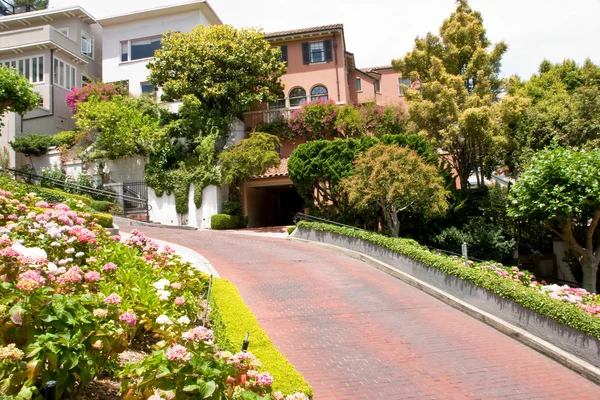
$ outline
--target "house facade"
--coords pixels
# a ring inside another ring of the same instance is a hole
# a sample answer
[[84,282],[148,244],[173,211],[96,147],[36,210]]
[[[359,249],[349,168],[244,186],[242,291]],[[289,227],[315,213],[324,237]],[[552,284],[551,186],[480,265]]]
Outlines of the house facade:
[[14,13],[0,17],[0,65],[16,69],[33,84],[33,90],[41,94],[42,100],[38,108],[22,116],[8,112],[2,119],[3,125],[0,140],[0,151],[7,147],[10,157],[10,166],[20,165],[20,161],[10,147],[9,142],[26,133],[53,134],[75,128],[70,108],[65,103],[66,94],[74,87],[80,87],[85,80],[101,78],[102,44],[101,27],[94,18],[81,7],[73,7],[18,13]]
[[[334,101],[337,105],[353,104],[357,105],[372,102],[383,105],[393,104],[406,107],[401,84],[406,84],[399,73],[388,66],[358,69],[355,65],[355,55],[347,50],[343,24],[328,25],[280,32],[268,33],[264,36],[272,45],[281,48],[282,59],[287,65],[287,71],[281,79],[285,89],[278,100],[269,104],[263,103],[256,105],[253,110],[244,114],[245,131],[250,132],[258,125],[288,118],[294,110],[301,108],[303,104],[320,99]],[[286,162],[293,151],[303,140],[281,141],[280,151],[281,161],[280,167],[269,170],[263,175],[244,183],[241,189],[243,211],[249,218],[248,227],[259,227],[291,224],[293,216],[304,208],[304,202],[295,189],[293,183],[289,178]]]
[[170,6],[162,7],[109,17],[98,20],[103,29],[103,43],[102,78],[104,82],[126,82],[130,93],[134,95],[149,94],[155,93],[156,89],[148,80],[149,71],[146,66],[154,56],[154,52],[161,47],[161,41],[164,34],[169,31],[180,32],[188,32],[198,25],[218,25],[222,23],[214,11],[206,1],[193,1]]

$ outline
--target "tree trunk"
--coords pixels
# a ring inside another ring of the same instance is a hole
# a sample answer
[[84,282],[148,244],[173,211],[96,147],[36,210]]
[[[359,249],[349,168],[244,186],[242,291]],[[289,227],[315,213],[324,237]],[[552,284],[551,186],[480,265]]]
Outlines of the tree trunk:
[[389,230],[393,237],[399,237],[399,232],[400,226],[398,217],[395,206],[390,206],[386,205],[384,201],[381,201],[380,204],[382,208],[385,220]]
[[596,284],[597,284],[598,261],[594,261],[588,257],[584,257],[580,259],[580,263],[582,267],[583,275],[583,288],[587,290],[588,292],[593,293],[597,292]]

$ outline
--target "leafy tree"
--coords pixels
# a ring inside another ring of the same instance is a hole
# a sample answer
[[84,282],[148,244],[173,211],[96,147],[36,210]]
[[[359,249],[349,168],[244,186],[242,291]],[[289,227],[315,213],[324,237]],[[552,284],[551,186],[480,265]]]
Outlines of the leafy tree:
[[11,2],[13,6],[30,6],[37,10],[47,9],[49,1],[47,0],[12,0]]
[[223,116],[235,115],[248,110],[256,103],[267,101],[274,101],[283,88],[278,79],[285,73],[285,64],[280,59],[280,50],[271,46],[265,39],[261,31],[254,29],[236,29],[229,25],[207,26],[199,25],[188,33],[169,32],[164,37],[161,49],[156,51],[154,60],[147,65],[150,70],[149,80],[163,91],[163,100],[168,101],[180,100],[186,95],[190,94],[195,96],[205,108],[220,112]]
[[40,156],[46,154],[48,151],[49,147],[57,145],[53,137],[49,135],[31,134],[27,134],[27,135],[15,138],[10,144],[14,151],[21,153],[27,156]]
[[577,257],[583,271],[583,287],[592,293],[596,291],[597,270],[600,259],[600,232],[597,228],[600,218],[600,150],[584,151],[559,147],[559,148],[544,150],[536,154],[530,166],[520,176],[510,191],[511,206],[510,216],[536,221],[543,221],[546,227],[567,242]]
[[350,204],[360,207],[367,207],[375,204],[379,206],[383,213],[384,219],[391,234],[395,237],[399,237],[400,225],[398,213],[405,211],[421,212],[425,214],[443,213],[447,208],[447,201],[448,193],[438,172],[437,168],[424,162],[417,152],[406,147],[390,145],[377,144],[357,159],[355,166],[356,173],[342,182],[343,190],[347,193]]
[[109,100],[103,100],[97,97],[93,97],[77,105],[77,112],[74,117],[79,128],[86,132],[97,132],[95,147],[99,157],[105,157],[112,160],[138,154],[146,154],[157,141],[161,140],[156,104],[147,98],[138,98],[115,95]]
[[250,180],[254,176],[264,174],[268,168],[279,166],[281,160],[278,152],[279,140],[276,136],[267,133],[257,132],[252,132],[249,137],[243,140],[220,154],[219,159],[222,164],[222,168],[225,183],[233,184]]
[[502,41],[493,46],[487,37],[481,14],[471,9],[466,0],[458,0],[456,10],[441,26],[439,36],[431,33],[415,39],[415,47],[402,58],[393,61],[393,67],[411,80],[411,87],[405,90],[409,107],[410,129],[434,140],[437,146],[450,154],[449,161],[457,172],[463,189],[467,189],[469,176],[475,171],[480,185],[483,185],[485,161],[497,146],[504,143],[504,138],[500,136],[494,109],[498,102],[498,95],[502,88],[502,81],[499,76],[501,59],[508,46]]
[[561,145],[594,148],[600,144],[600,67],[588,60],[581,66],[570,59],[558,64],[553,64],[547,61],[542,62],[539,72],[528,81],[522,82],[515,77],[510,79],[509,92],[511,96],[527,101],[527,107],[517,120],[510,134],[514,140],[512,150],[508,155],[511,166],[520,172],[535,152],[546,147],[555,141]]
[[0,119],[6,112],[14,112],[19,114],[23,114],[37,108],[42,99],[40,95],[32,91],[33,86],[28,79],[20,75],[16,69],[10,68],[0,67]]

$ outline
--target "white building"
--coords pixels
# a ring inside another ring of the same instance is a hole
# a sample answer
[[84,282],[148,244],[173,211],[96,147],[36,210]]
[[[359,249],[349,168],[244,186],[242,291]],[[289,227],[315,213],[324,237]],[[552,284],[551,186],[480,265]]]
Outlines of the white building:
[[98,20],[103,29],[103,56],[102,65],[104,82],[111,82],[128,81],[129,92],[134,95],[154,92],[155,88],[148,81],[148,72],[146,65],[153,56],[155,50],[160,48],[163,35],[166,31],[189,32],[197,25],[218,25],[222,22],[207,2],[199,0],[171,6],[168,6],[109,17]]
[[11,113],[7,113],[2,120],[4,124],[0,138],[0,152],[5,146],[9,149],[10,165],[15,166],[17,161],[14,153],[8,144],[23,133],[52,134],[75,128],[71,110],[65,102],[66,95],[74,87],[81,87],[85,79],[100,78],[102,57],[101,28],[94,18],[80,6],[19,13],[0,17],[0,65],[15,68],[33,84],[33,89],[43,97],[38,108],[22,116]]

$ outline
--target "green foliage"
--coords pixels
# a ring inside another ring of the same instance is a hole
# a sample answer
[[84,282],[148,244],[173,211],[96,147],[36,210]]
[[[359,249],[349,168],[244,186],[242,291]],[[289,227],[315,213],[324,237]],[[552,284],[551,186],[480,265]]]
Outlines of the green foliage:
[[151,99],[115,96],[111,99],[104,101],[97,97],[93,97],[87,101],[79,104],[74,118],[78,127],[86,132],[98,131],[95,146],[97,152],[96,157],[103,157],[113,160],[124,157],[140,154],[147,154],[153,147],[156,142],[160,141],[162,133],[159,129],[158,112],[156,105]]
[[364,208],[375,205],[381,208],[390,233],[395,237],[399,236],[400,224],[398,213],[405,211],[419,212],[428,215],[444,213],[448,206],[447,201],[448,193],[444,187],[443,180],[439,174],[437,168],[424,162],[417,152],[406,147],[391,145],[377,144],[357,159],[355,165],[356,173],[343,181],[342,186],[348,197],[349,203],[359,208]]
[[368,133],[376,137],[380,138],[385,135],[400,135],[406,133],[406,127],[408,116],[406,112],[402,107],[395,105],[378,105],[374,103],[367,103],[360,106],[359,110],[364,128]]
[[277,349],[260,326],[256,318],[244,302],[235,286],[227,280],[216,278],[213,282],[211,301],[211,319],[216,338],[216,343],[220,348],[233,352],[238,352],[245,337],[246,332],[250,332],[249,341],[249,350],[262,361],[262,370],[269,371],[274,378],[273,391],[280,391],[287,395],[297,392],[301,392],[312,397],[312,389],[304,379]]
[[268,168],[279,166],[280,161],[280,157],[278,152],[279,140],[276,136],[270,134],[259,132],[251,132],[249,138],[244,139],[232,147],[226,150],[219,155],[225,183],[245,182],[249,180],[254,176],[264,174]]
[[552,64],[545,60],[541,65],[539,73],[532,76],[529,81],[521,82],[515,76],[510,80],[509,92],[511,96],[525,103],[528,107],[521,112],[518,119],[514,121],[510,133],[513,139],[508,163],[520,173],[527,164],[533,153],[546,147],[555,141],[561,145],[594,148],[600,144],[600,67],[587,60],[580,66],[570,59],[558,64]]
[[584,287],[591,292],[595,292],[597,269],[600,262],[600,243],[597,237],[597,226],[600,219],[600,150],[586,151],[559,147],[554,149],[548,149],[537,153],[528,168],[521,175],[510,192],[511,205],[510,216],[533,221],[543,221],[546,226],[568,243],[578,258],[584,272]]
[[33,86],[28,79],[20,75],[15,68],[0,67],[0,118],[7,112],[14,112],[21,115],[38,107],[42,99],[40,95],[36,93],[32,90]]
[[241,202],[237,201],[225,201],[223,205],[223,214],[231,215],[232,216],[241,216],[242,214],[242,206]]
[[287,232],[289,236],[290,235],[295,231],[296,227],[297,226],[290,226],[287,228]]
[[416,39],[414,48],[402,58],[393,61],[393,67],[412,81],[411,88],[406,88],[405,93],[409,103],[410,130],[422,133],[436,142],[436,147],[446,150],[451,156],[449,161],[457,172],[463,189],[467,189],[469,176],[476,170],[482,186],[484,171],[492,169],[496,165],[486,165],[486,160],[491,159],[493,154],[506,143],[503,133],[501,120],[497,117],[498,95],[502,88],[502,81],[499,75],[502,57],[508,46],[501,41],[492,47],[486,35],[481,14],[471,9],[466,0],[458,0],[457,10],[441,25],[439,37],[430,33]]
[[375,233],[362,231],[319,223],[300,221],[298,227],[304,229],[312,229],[318,231],[330,232],[367,241],[383,248],[388,249],[451,275],[457,276],[503,298],[511,300],[522,306],[554,320],[559,323],[573,328],[593,337],[600,339],[600,319],[567,302],[556,301],[547,295],[513,280],[499,277],[497,273],[491,270],[482,268],[467,268],[461,263],[448,256],[435,254],[412,240],[386,237]]
[[56,143],[52,136],[39,134],[32,134],[31,133],[20,137],[16,137],[14,141],[10,142],[10,144],[14,151],[21,153],[27,156],[40,156],[46,154],[49,148],[56,145]]
[[271,46],[265,39],[262,32],[254,29],[236,29],[229,25],[198,25],[190,33],[168,32],[162,40],[162,48],[156,51],[154,60],[147,65],[150,71],[149,80],[163,91],[163,100],[168,101],[182,100],[185,95],[193,95],[209,110],[214,110],[223,115],[234,115],[249,110],[255,103],[274,101],[283,88],[278,79],[285,73],[285,65],[280,59],[280,49]]
[[69,148],[75,145],[80,132],[74,131],[63,131],[52,136],[53,139],[56,146],[65,146]]
[[291,115],[289,121],[290,130],[294,137],[301,137],[307,140],[312,140],[330,138],[338,136],[338,132],[336,128],[336,120],[338,112],[338,107],[333,100],[322,101],[322,99],[302,105],[300,109],[295,110]]
[[101,201],[93,200],[90,205],[94,210],[102,212],[106,212],[110,210],[110,208],[115,204],[109,201]]
[[49,1],[47,0],[12,0],[11,3],[15,6],[20,6],[27,5],[31,6],[36,10],[40,10],[47,9]]
[[240,217],[238,216],[223,214],[214,214],[211,218],[211,229],[220,230],[234,229],[238,228],[241,223]]

